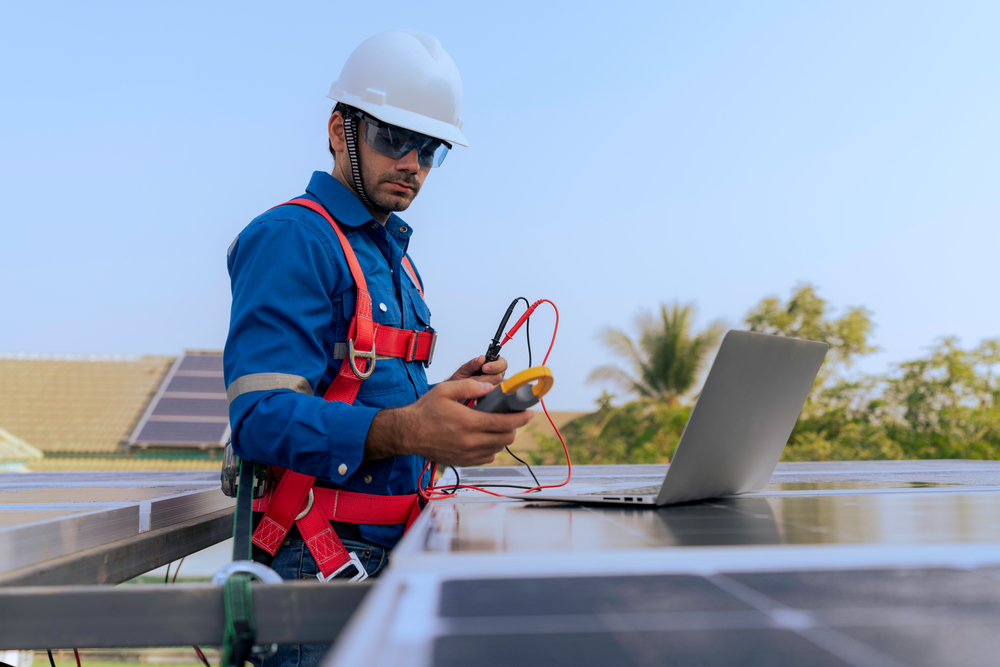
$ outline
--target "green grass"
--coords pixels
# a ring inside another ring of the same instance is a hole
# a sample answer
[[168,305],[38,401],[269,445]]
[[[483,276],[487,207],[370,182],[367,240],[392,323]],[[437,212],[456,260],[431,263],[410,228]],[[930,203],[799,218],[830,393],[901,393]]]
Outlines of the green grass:
[[[100,649],[80,649],[81,667],[123,667],[123,665],[147,665],[151,667],[190,667],[201,664],[192,647],[179,647]],[[71,650],[52,651],[56,667],[76,667],[75,658]],[[200,647],[213,667],[218,667],[220,655],[217,647]],[[32,667],[48,667],[48,661],[45,651],[35,651]]]

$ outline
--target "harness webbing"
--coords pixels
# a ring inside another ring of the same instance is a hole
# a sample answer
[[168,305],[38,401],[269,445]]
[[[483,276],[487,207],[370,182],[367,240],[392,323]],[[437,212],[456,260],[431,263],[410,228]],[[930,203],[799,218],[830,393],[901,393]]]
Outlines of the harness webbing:
[[409,274],[412,279],[414,284],[417,288],[421,298],[424,298],[423,287],[408,257],[404,255],[402,259],[402,265]]
[[[293,524],[297,526],[323,577],[331,577],[350,562],[350,555],[333,530],[323,502],[315,502],[314,483],[316,478],[285,469],[278,484],[270,494],[265,514],[253,535],[253,543],[274,556]],[[373,321],[372,304],[365,277],[355,254],[343,231],[323,205],[309,199],[299,198],[285,203],[307,208],[321,215],[333,228],[341,245],[357,291],[355,315],[351,321],[348,334],[348,348],[354,350],[343,363],[324,395],[325,400],[353,404],[363,379],[370,374],[369,366],[375,363],[377,327]],[[393,497],[392,504],[406,503],[405,511],[398,513],[401,519],[395,522],[409,525],[419,512],[419,495]],[[369,503],[374,507],[387,502],[384,495],[352,494],[356,499]],[[397,346],[396,356],[413,360],[419,338],[413,331],[412,347],[401,353]],[[361,516],[354,523],[379,523],[381,518]],[[333,513],[337,514],[337,500],[335,495]]]

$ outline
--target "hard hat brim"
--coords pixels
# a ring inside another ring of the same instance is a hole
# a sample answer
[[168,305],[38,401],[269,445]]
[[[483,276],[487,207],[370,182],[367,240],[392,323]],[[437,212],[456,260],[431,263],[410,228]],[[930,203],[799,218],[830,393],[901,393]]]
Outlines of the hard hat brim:
[[468,147],[468,141],[460,129],[454,125],[407,110],[387,104],[378,104],[366,101],[360,97],[337,89],[335,83],[327,97],[336,101],[358,109],[383,122],[440,139],[452,144]]

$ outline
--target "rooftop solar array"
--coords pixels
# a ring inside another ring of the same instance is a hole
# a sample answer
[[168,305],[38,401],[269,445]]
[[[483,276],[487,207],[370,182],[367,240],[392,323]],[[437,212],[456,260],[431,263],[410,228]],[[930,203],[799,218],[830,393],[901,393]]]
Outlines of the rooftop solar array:
[[50,560],[183,522],[234,506],[234,500],[224,496],[220,490],[218,472],[84,472],[62,473],[0,473],[0,585],[8,578],[17,576],[17,571]]
[[189,447],[210,448],[223,446],[229,436],[228,406],[223,370],[222,352],[194,352],[188,351],[174,363],[129,440],[130,446],[147,447]]
[[[394,551],[392,564],[329,657],[324,667],[369,663],[418,667],[587,665],[704,667],[808,665],[862,667],[996,665],[1000,649],[1000,463],[971,460],[779,464],[768,488],[752,494],[661,508],[598,506],[491,499],[465,492],[455,499],[433,502]],[[574,469],[574,483],[630,486],[661,481],[666,466],[582,466]],[[460,469],[462,481],[516,484],[529,480],[522,469]],[[542,483],[561,481],[565,468],[535,468]]]

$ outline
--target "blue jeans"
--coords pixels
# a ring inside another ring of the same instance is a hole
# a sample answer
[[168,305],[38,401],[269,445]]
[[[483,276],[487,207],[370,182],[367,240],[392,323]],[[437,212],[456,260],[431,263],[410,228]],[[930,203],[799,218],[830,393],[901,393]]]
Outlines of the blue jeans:
[[[315,580],[319,570],[312,555],[302,539],[285,539],[270,566],[285,580]],[[251,662],[257,667],[317,667],[330,648],[332,644],[300,644],[298,645],[280,645],[276,653],[263,661],[258,658],[251,658]],[[389,550],[379,545],[363,541],[341,539],[342,543],[347,550],[356,554],[370,577],[376,577],[389,563]]]

